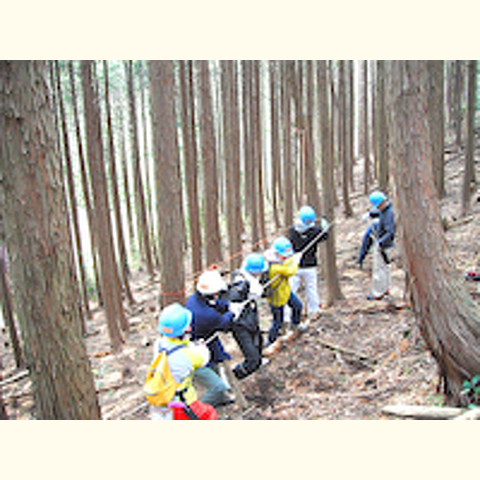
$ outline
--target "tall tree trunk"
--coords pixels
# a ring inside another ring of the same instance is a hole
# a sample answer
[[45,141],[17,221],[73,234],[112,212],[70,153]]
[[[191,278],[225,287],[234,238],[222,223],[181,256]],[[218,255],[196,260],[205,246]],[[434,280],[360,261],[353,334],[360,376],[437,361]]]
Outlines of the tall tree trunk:
[[63,188],[60,157],[55,145],[54,116],[49,98],[46,63],[42,62],[4,61],[0,63],[0,103],[5,129],[2,136],[3,143],[0,169],[5,181],[5,217],[8,249],[11,255],[11,275],[15,290],[15,302],[25,347],[25,354],[33,387],[37,418],[44,419],[99,419],[100,413],[86,348],[82,338],[78,287],[74,272],[74,263],[68,231],[66,201]]
[[72,224],[72,232],[75,240],[77,268],[80,277],[81,297],[82,333],[86,334],[86,327],[83,312],[91,319],[91,315],[87,291],[87,285],[80,231],[79,221],[72,165],[69,139],[62,93],[58,61],[55,61],[55,82],[57,93],[62,135],[63,139],[65,160],[65,165],[63,169],[66,170],[66,186],[70,203],[70,216]]
[[343,298],[340,286],[336,262],[334,214],[335,200],[333,193],[335,187],[333,165],[330,143],[331,139],[331,132],[330,134],[331,122],[329,116],[328,97],[327,68],[326,61],[319,61],[318,91],[320,115],[321,150],[322,164],[322,179],[323,211],[326,217],[331,224],[329,235],[325,248],[326,252],[324,256],[325,268],[325,274],[327,286],[327,297],[325,303],[329,306],[335,303],[335,300],[339,300]]
[[466,149],[465,166],[462,193],[462,215],[466,215],[470,209],[470,201],[472,193],[475,189],[476,183],[474,156],[475,123],[476,101],[476,60],[470,60],[468,63],[468,91],[467,114],[466,145]]
[[152,120],[155,146],[155,155],[159,233],[161,246],[162,273],[162,307],[174,302],[184,303],[185,298],[185,270],[184,263],[185,229],[183,209],[182,189],[174,97],[175,98],[174,70],[172,61],[152,61],[148,63],[150,84]]
[[287,61],[282,61],[281,65],[282,87],[281,93],[282,113],[283,141],[283,153],[284,173],[283,178],[285,210],[284,211],[284,225],[290,225],[293,221],[294,214],[293,211],[293,203],[294,187],[292,178],[293,172],[291,146],[291,104],[290,83],[288,80],[288,65]]
[[100,120],[100,107],[94,87],[93,66],[91,61],[82,61],[81,65],[87,145],[87,154],[90,171],[93,195],[95,226],[94,232],[100,260],[102,289],[107,319],[107,323],[111,344],[115,352],[120,350],[123,339],[119,330],[119,324],[123,330],[128,330],[128,324],[125,318],[120,292],[120,285],[115,257],[107,192],[107,187],[104,162],[103,158],[102,135]]
[[77,97],[73,62],[68,62],[70,86],[71,88],[75,127],[78,150],[78,155],[80,166],[81,181],[83,196],[85,203],[90,235],[91,253],[93,264],[94,276],[99,302],[102,306],[103,302],[100,275],[98,269],[98,250],[96,246],[94,233],[95,229],[95,220],[93,214],[93,209],[91,199],[91,191],[88,179],[81,130],[77,102]]
[[355,114],[354,91],[354,64],[352,60],[347,60],[347,82],[348,86],[347,93],[348,94],[347,101],[348,106],[347,111],[347,143],[348,173],[350,187],[353,192],[355,190],[354,179],[354,172],[355,156],[354,152],[355,132],[354,118]]
[[462,116],[463,93],[463,74],[462,69],[463,61],[458,59],[455,63],[455,69],[454,100],[454,118],[455,140],[458,149],[461,149],[462,145],[462,122],[463,114]]
[[125,245],[124,232],[122,221],[118,187],[118,181],[116,165],[117,161],[115,151],[111,112],[109,96],[109,86],[108,63],[104,60],[105,104],[106,117],[107,123],[108,145],[109,149],[108,162],[111,191],[112,191],[112,200],[115,222],[116,242],[119,258],[119,268],[122,280],[123,287],[127,298],[130,304],[135,304],[128,280],[129,272],[127,253]]
[[[239,104],[238,73],[238,62],[234,61],[231,65],[232,73],[232,83],[231,87],[232,103],[232,150],[233,155],[232,159],[233,175],[237,180],[233,185],[234,194],[233,195],[235,202],[234,207],[236,211],[235,217],[236,221],[235,230],[236,234],[240,237],[244,230],[242,214],[241,179],[241,152],[240,129],[240,111]],[[238,251],[242,248],[239,246]]]
[[316,164],[315,159],[313,133],[313,117],[314,95],[313,61],[310,60],[306,62],[306,81],[305,85],[306,93],[306,106],[305,133],[304,137],[306,158],[305,159],[305,177],[307,200],[308,204],[313,207],[316,212],[322,212],[322,204],[318,186]]
[[259,224],[259,232],[260,240],[266,239],[264,204],[264,182],[263,177],[264,173],[263,160],[262,123],[261,106],[260,61],[253,61],[253,67],[252,78],[253,82],[252,89],[252,94],[253,127],[255,147],[254,146],[257,177],[257,218],[255,222]]
[[195,112],[193,78],[193,65],[191,60],[189,61],[180,61],[180,72],[181,108],[181,119],[183,138],[183,147],[185,166],[185,176],[187,192],[189,227],[191,250],[191,263],[192,273],[200,272],[202,269],[202,241],[201,232],[198,187],[197,147],[195,138]]
[[133,206],[131,200],[131,193],[130,180],[131,178],[129,166],[132,163],[128,161],[128,155],[125,138],[128,136],[128,126],[124,117],[122,108],[121,107],[117,110],[119,121],[119,132],[120,144],[121,162],[122,170],[121,175],[123,182],[123,196],[125,200],[125,206],[127,218],[129,239],[130,251],[138,251],[135,244],[136,240],[134,222]]
[[238,111],[236,104],[234,84],[236,84],[235,65],[235,61],[221,61],[221,79],[223,106],[223,129],[225,138],[224,147],[224,157],[226,169],[227,220],[229,243],[230,272],[234,270],[240,266],[241,262],[239,255],[242,249],[238,228],[239,200],[239,192],[234,185],[239,183],[239,172],[237,167],[239,154],[238,132],[234,132],[238,123],[237,119]]
[[444,172],[444,83],[444,61],[427,61],[427,66],[429,74],[428,116],[430,123],[430,131],[432,139],[433,153],[433,163],[435,184],[440,198],[444,197],[445,193]]
[[250,127],[250,122],[249,118],[250,112],[251,82],[250,83],[251,74],[250,61],[241,61],[242,102],[242,110],[241,114],[243,135],[243,169],[245,178],[244,183],[244,214],[246,221],[251,223],[252,197],[252,189],[254,184],[253,179],[253,169],[251,165],[253,154]]
[[146,198],[145,198],[147,217],[147,221],[149,229],[149,237],[151,240],[152,256],[156,266],[159,266],[159,262],[157,249],[155,221],[156,214],[155,195],[155,177],[149,157],[149,118],[151,118],[148,106],[148,97],[147,99],[149,81],[148,76],[148,67],[145,66],[143,61],[141,61],[139,74],[140,92],[140,115],[142,127],[143,161],[145,176]]
[[445,380],[445,391],[449,402],[459,404],[466,403],[461,394],[463,380],[471,378],[480,371],[480,310],[461,282],[443,233],[438,198],[431,168],[425,166],[431,164],[432,152],[428,121],[426,114],[428,87],[426,63],[421,61],[396,61],[389,65],[389,91],[392,97],[390,102],[392,151],[396,196],[395,201],[398,214],[406,270],[411,280],[411,291],[413,307],[425,341],[439,365],[441,374]]
[[385,192],[389,192],[389,172],[388,149],[388,140],[387,121],[385,103],[385,70],[384,61],[377,61],[377,108],[376,113],[377,139],[378,145],[377,149],[378,155],[378,186],[381,191]]
[[220,236],[218,206],[219,191],[217,173],[216,148],[210,82],[210,78],[208,61],[197,61],[200,74],[200,96],[201,116],[202,120],[200,124],[201,146],[204,181],[204,218],[206,257],[206,261],[208,266],[222,262],[221,236]]
[[346,125],[347,121],[345,81],[345,61],[339,61],[339,128],[338,151],[339,163],[342,168],[342,192],[344,213],[347,218],[353,215],[352,208],[350,202],[349,183],[349,170],[346,146],[347,148],[347,138]]
[[260,239],[260,235],[258,217],[258,198],[259,192],[258,185],[258,177],[259,173],[258,168],[259,164],[256,126],[255,95],[254,66],[254,61],[244,61],[245,68],[244,71],[244,98],[245,104],[244,115],[246,120],[245,137],[245,162],[246,184],[246,194],[251,199],[247,203],[250,208],[248,215],[250,220],[251,232],[251,242],[253,246],[257,245]]
[[364,60],[363,63],[363,127],[364,140],[363,142],[364,154],[364,194],[367,195],[369,191],[369,186],[371,177],[370,168],[370,134],[369,121],[368,82],[368,60]]
[[378,162],[379,158],[378,146],[377,117],[378,113],[377,108],[377,76],[376,61],[370,61],[372,75],[371,76],[372,80],[371,85],[371,119],[372,117],[371,126],[371,143],[373,150],[373,155],[374,159],[373,166],[373,178],[378,180],[379,172]]
[[270,128],[271,136],[271,183],[273,212],[276,230],[280,229],[280,223],[279,210],[280,204],[278,191],[280,187],[281,181],[280,155],[279,116],[280,106],[278,96],[278,65],[277,61],[269,61],[269,68],[270,96],[270,112],[271,124]]
[[146,261],[147,270],[151,278],[154,276],[154,272],[151,247],[150,243],[145,196],[145,192],[142,178],[139,145],[138,127],[135,100],[132,62],[130,61],[126,64],[127,74],[127,78],[129,101],[130,129],[133,148],[134,164],[134,173],[135,195],[137,202],[137,206],[136,210],[139,217],[139,240],[142,247],[144,256]]
[[291,195],[294,194],[297,207],[306,201],[306,174],[305,162],[306,158],[305,143],[305,121],[302,102],[303,94],[302,61],[287,61],[287,80],[294,105],[295,130],[298,140],[295,144],[297,147],[297,155],[292,155],[292,158],[295,158],[297,163],[293,170],[293,179],[294,190]]

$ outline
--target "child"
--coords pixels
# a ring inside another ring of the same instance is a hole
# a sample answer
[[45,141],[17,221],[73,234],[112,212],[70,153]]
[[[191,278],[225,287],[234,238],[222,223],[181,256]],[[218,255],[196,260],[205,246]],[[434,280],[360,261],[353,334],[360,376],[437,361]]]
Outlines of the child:
[[205,344],[190,342],[186,336],[190,329],[192,318],[191,312],[176,302],[164,308],[159,315],[158,329],[162,336],[154,344],[154,358],[163,348],[170,352],[168,359],[170,370],[176,382],[180,384],[175,394],[174,401],[172,402],[173,408],[151,405],[151,420],[186,420],[192,417],[192,413],[201,420],[218,420],[217,413],[212,406],[198,401],[196,391],[192,383],[193,372],[207,364],[210,357],[209,351]]
[[315,318],[320,312],[320,302],[318,294],[317,279],[317,250],[319,242],[327,241],[328,235],[328,222],[323,217],[321,220],[321,227],[315,224],[316,218],[316,214],[313,208],[309,206],[302,206],[299,211],[299,222],[292,226],[289,231],[288,236],[295,252],[302,252],[302,256],[297,273],[292,277],[290,281],[292,292],[296,294],[300,286],[301,281],[304,281],[307,299],[307,312],[309,318]]
[[250,253],[245,259],[240,269],[233,272],[231,284],[227,294],[230,305],[230,309],[235,315],[232,328],[233,335],[244,356],[244,361],[234,368],[233,372],[238,379],[243,379],[258,369],[262,364],[262,347],[263,341],[259,325],[258,310],[256,300],[262,296],[263,290],[259,280],[262,273],[267,271],[268,265],[264,257],[259,253]]
[[273,345],[277,339],[283,326],[284,318],[284,308],[287,304],[292,310],[291,324],[293,329],[297,329],[300,323],[301,313],[303,306],[301,302],[295,294],[291,291],[289,279],[297,272],[301,254],[294,254],[291,242],[285,237],[278,237],[273,244],[273,248],[265,252],[265,256],[269,263],[268,275],[271,293],[268,297],[268,299],[273,317],[273,321],[268,333],[267,346]]

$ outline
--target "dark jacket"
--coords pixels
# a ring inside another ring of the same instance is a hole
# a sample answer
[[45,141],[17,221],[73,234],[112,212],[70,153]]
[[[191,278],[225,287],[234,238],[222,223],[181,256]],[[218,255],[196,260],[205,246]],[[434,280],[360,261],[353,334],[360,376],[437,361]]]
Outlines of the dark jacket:
[[[193,313],[191,328],[192,328],[192,340],[201,339],[207,340],[218,331],[227,331],[231,330],[233,317],[233,313],[226,310],[227,302],[218,302],[217,306],[213,306],[209,304],[204,296],[197,292],[188,298],[185,307]],[[218,337],[207,344],[211,354],[211,362],[219,363],[232,357],[225,351],[219,338]]]
[[361,265],[373,242],[373,236],[378,239],[379,247],[384,250],[391,247],[394,245],[395,231],[395,226],[394,213],[392,203],[389,203],[386,208],[378,213],[376,210],[376,217],[378,214],[378,222],[372,223],[366,230],[363,239],[358,259],[358,263]]
[[317,237],[318,239],[308,250],[303,253],[299,266],[299,268],[317,267],[317,249],[319,241],[325,241],[328,237],[328,231],[321,235],[322,230],[320,226],[314,225],[303,231],[295,225],[289,228],[288,238],[291,242],[295,252],[300,252],[311,242]]

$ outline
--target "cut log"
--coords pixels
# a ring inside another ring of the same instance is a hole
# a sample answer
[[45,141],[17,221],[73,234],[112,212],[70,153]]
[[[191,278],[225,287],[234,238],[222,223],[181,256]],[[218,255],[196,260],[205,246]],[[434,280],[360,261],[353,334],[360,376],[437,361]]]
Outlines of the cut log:
[[455,420],[480,420],[480,408],[477,408],[473,409],[469,409],[463,413],[458,416],[452,419]]
[[425,406],[409,405],[388,405],[381,409],[382,413],[399,417],[422,419],[428,419],[445,420],[454,418],[464,413],[465,409],[461,408],[451,407]]

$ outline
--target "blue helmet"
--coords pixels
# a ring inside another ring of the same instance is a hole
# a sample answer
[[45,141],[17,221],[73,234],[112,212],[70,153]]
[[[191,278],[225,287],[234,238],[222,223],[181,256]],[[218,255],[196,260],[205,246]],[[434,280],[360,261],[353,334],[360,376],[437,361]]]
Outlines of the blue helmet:
[[158,331],[167,337],[179,337],[183,335],[190,325],[192,320],[192,312],[178,303],[173,303],[164,308],[159,314]]
[[309,206],[302,206],[299,211],[299,217],[303,224],[308,225],[316,221],[316,214],[313,208]]
[[370,194],[369,201],[374,205],[377,209],[379,205],[386,200],[386,197],[384,193],[380,191],[375,191]]
[[244,261],[243,268],[249,273],[254,275],[262,273],[266,271],[268,267],[265,259],[262,254],[258,253],[252,253],[247,255]]
[[273,243],[273,248],[274,250],[279,256],[284,257],[289,257],[293,255],[293,248],[291,243],[289,239],[285,237],[281,236],[283,237],[278,237]]

